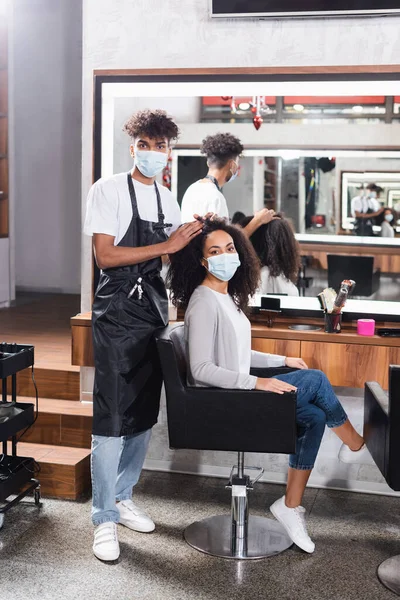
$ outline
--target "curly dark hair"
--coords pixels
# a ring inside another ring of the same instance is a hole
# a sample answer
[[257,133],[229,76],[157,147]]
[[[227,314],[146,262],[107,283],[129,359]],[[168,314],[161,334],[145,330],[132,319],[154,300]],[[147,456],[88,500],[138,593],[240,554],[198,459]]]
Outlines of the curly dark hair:
[[[295,283],[297,279],[301,260],[299,244],[295,238],[294,232],[290,222],[278,214],[274,219],[267,224],[261,226],[254,232],[250,239],[255,251],[261,262],[262,266],[268,266],[271,277],[276,277],[282,274],[289,280]],[[240,223],[244,227],[249,223],[252,217],[248,217]]]
[[193,292],[204,280],[207,273],[206,269],[201,263],[205,241],[212,232],[220,230],[224,231],[231,236],[240,259],[241,263],[235,274],[228,284],[228,291],[236,304],[243,312],[247,312],[249,297],[255,294],[259,284],[260,272],[260,264],[252,246],[240,227],[230,225],[223,219],[215,219],[211,221],[206,219],[202,233],[196,237],[183,249],[169,256],[171,262],[167,278],[167,286],[171,291],[171,298],[174,306],[186,309]]
[[203,141],[200,149],[201,153],[206,155],[209,165],[217,166],[215,168],[222,168],[226,165],[228,161],[237,158],[242,153],[244,148],[240,140],[236,137],[228,133],[218,133],[215,135],[206,137]]
[[176,124],[170,116],[163,110],[143,110],[137,112],[131,116],[125,124],[123,130],[133,139],[143,135],[152,139],[161,138],[166,138],[169,140],[176,140],[179,135],[179,130]]
[[382,224],[385,220],[385,212],[388,211],[393,215],[393,220],[388,224],[390,225],[394,228],[395,228],[398,218],[397,212],[392,208],[387,206],[386,206],[382,212],[378,216],[374,218],[374,221],[376,225],[382,225]]

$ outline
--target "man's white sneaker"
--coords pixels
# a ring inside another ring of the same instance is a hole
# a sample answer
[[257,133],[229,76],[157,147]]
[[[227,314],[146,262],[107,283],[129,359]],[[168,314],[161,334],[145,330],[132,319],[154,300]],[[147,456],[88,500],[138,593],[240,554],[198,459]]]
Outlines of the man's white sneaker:
[[301,506],[294,508],[287,507],[285,503],[285,496],[277,500],[270,508],[270,510],[273,515],[283,526],[286,530],[289,536],[296,545],[307,553],[313,553],[315,549],[315,545],[310,538],[306,529],[305,516],[305,509]]
[[97,558],[103,561],[113,561],[117,560],[120,554],[119,542],[118,542],[116,522],[107,522],[99,525],[95,528],[94,535],[93,552]]
[[155,525],[151,518],[131,500],[124,500],[117,504],[120,514],[120,518],[119,523],[135,531],[147,533],[151,532],[155,529]]
[[340,461],[345,463],[352,464],[375,464],[372,457],[365,444],[357,451],[352,451],[346,444],[342,444],[338,456]]

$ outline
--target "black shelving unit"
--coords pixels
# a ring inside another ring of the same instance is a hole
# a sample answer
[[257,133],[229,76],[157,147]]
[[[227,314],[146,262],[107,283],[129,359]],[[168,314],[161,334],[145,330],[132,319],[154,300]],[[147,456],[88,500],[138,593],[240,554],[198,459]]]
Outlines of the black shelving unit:
[[[0,453],[0,530],[3,525],[5,513],[18,503],[29,494],[33,492],[35,504],[40,505],[40,481],[32,476],[35,469],[35,462],[33,458],[17,456],[18,433],[29,428],[35,421],[35,404],[17,402],[17,373],[34,365],[34,347],[29,345],[3,343],[0,346],[0,378],[2,382],[0,408],[0,444],[2,444],[2,453]],[[11,454],[7,451],[11,440]],[[11,495],[16,496],[11,500],[7,500]],[[36,397],[36,415],[37,413],[37,401]],[[7,400],[10,394],[11,401]]]

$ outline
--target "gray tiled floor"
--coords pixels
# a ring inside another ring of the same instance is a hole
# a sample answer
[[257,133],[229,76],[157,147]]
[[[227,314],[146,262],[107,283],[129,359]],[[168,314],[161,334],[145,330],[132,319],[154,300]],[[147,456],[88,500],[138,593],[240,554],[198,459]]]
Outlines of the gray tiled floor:
[[[265,560],[242,563],[209,557],[189,548],[182,539],[182,530],[194,520],[229,511],[229,495],[222,480],[172,474],[148,472],[143,474],[135,499],[148,510],[158,525],[154,534],[139,534],[120,527],[121,556],[118,563],[107,565],[96,560],[91,553],[92,534],[89,500],[78,503],[45,500],[40,513],[33,507],[17,507],[7,515],[4,527],[0,532],[0,600],[137,600],[223,600],[389,600],[396,597],[381,585],[376,578],[376,568],[380,562],[391,555],[400,553],[400,502],[399,498],[356,494],[324,490],[308,489],[303,503],[309,512],[309,530],[317,545],[315,555],[307,555],[293,548],[278,556]],[[264,514],[266,506],[282,494],[283,486],[260,483],[252,493],[251,506],[253,514]]]

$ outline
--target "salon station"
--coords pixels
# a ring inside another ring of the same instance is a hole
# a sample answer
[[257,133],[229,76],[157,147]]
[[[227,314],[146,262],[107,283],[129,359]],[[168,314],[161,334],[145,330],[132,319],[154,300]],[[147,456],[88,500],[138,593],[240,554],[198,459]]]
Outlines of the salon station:
[[[237,600],[388,600],[400,595],[400,80],[398,36],[400,3],[360,7],[326,11],[326,3],[312,2],[314,9],[293,9],[293,2],[190,0],[186,3],[134,3],[85,0],[40,0],[35,8],[22,0],[0,0],[0,375],[0,599],[94,599]],[[325,417],[314,459],[309,457],[313,423],[299,413],[302,396]],[[200,185],[219,201],[187,206],[191,190]],[[251,363],[243,368],[242,341],[247,338]],[[314,372],[324,389],[314,393]],[[293,500],[300,484],[302,505]],[[152,30],[150,51],[144,32]],[[234,370],[240,383],[229,385]]]

